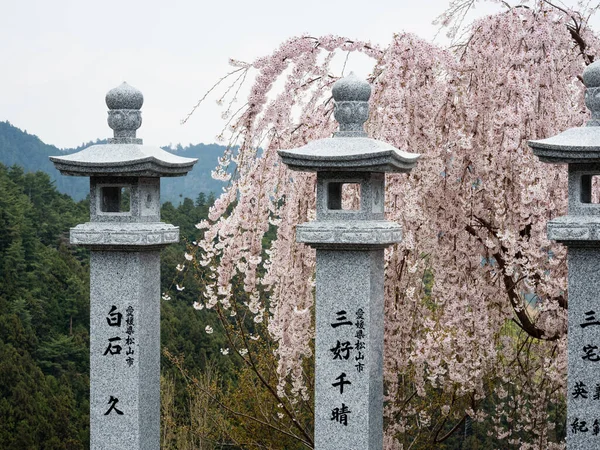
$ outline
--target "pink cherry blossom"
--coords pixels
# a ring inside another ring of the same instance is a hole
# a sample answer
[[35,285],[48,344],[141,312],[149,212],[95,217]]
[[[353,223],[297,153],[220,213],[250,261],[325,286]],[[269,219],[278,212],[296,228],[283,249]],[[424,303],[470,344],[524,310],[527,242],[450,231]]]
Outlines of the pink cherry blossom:
[[[215,276],[203,279],[206,307],[245,308],[257,324],[263,322],[276,345],[278,393],[290,399],[308,400],[311,389],[301,363],[312,356],[314,290],[315,251],[295,241],[296,224],[315,219],[315,174],[292,172],[280,161],[276,150],[294,148],[330,135],[337,127],[332,115],[331,85],[341,75],[333,69],[336,56],[359,52],[372,59],[370,114],[366,129],[370,136],[423,156],[411,174],[386,176],[386,215],[404,227],[404,241],[386,250],[385,318],[386,450],[409,448],[412,438],[430,449],[466,417],[485,424],[492,434],[521,449],[560,449],[565,443],[556,442],[551,411],[563,410],[566,385],[566,249],[546,239],[546,221],[566,212],[567,202],[566,168],[539,163],[527,146],[527,140],[547,137],[588,120],[580,74],[600,48],[598,39],[587,26],[585,15],[557,8],[545,2],[522,2],[528,7],[513,7],[473,23],[459,40],[457,20],[472,2],[455,0],[440,20],[458,40],[447,50],[407,33],[396,34],[386,48],[338,36],[291,38],[270,54],[248,64],[234,61],[239,82],[253,79],[246,104],[229,123],[230,148],[240,146],[235,157],[225,154],[214,174],[223,178],[232,159],[237,165],[235,176],[210,210],[210,221],[197,225],[206,231],[194,257],[204,266],[217,264]],[[247,297],[238,301],[231,292],[234,279],[240,280]],[[275,224],[277,237],[263,252],[263,238]],[[236,86],[223,97],[224,107],[235,100]],[[351,202],[356,193],[346,191],[344,200]]]

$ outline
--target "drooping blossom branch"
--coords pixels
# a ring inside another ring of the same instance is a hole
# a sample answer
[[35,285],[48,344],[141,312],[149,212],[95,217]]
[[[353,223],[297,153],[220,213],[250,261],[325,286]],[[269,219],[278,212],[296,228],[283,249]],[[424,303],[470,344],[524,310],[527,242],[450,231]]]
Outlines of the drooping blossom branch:
[[[560,437],[551,436],[550,406],[564,402],[566,330],[566,249],[546,239],[545,223],[566,210],[566,170],[542,165],[529,150],[525,141],[549,136],[586,121],[582,84],[577,77],[598,52],[598,40],[583,17],[545,2],[533,2],[526,7],[514,7],[472,23],[462,45],[445,50],[409,34],[397,34],[386,48],[335,36],[291,38],[271,54],[250,64],[237,63],[248,80],[255,73],[246,105],[230,123],[231,148],[215,175],[226,173],[231,161],[237,166],[228,188],[212,207],[209,221],[197,225],[206,230],[196,256],[199,264],[216,268],[204,282],[205,306],[225,310],[243,306],[256,324],[263,324],[276,348],[278,382],[276,395],[303,403],[311,396],[303,363],[312,356],[315,251],[295,242],[295,225],[315,218],[315,176],[290,171],[278,160],[277,149],[298,147],[335,131],[330,95],[336,55],[361,52],[373,59],[371,113],[366,129],[372,137],[424,156],[412,174],[387,176],[386,214],[404,226],[404,241],[386,251],[386,355],[386,449],[441,443],[468,419],[474,422],[490,421],[498,439],[509,439],[519,448],[561,448]],[[264,249],[265,234],[276,228],[276,238]],[[507,417],[522,425],[514,429],[503,426]],[[458,3],[448,17],[465,13]],[[355,193],[347,191],[344,199],[351,202]],[[228,93],[240,92],[231,84]]]

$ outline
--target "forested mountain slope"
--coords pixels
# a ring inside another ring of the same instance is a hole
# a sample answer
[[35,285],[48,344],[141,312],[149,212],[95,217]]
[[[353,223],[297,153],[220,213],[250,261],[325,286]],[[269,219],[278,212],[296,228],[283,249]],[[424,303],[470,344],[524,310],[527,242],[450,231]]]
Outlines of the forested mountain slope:
[[[89,208],[86,200],[75,202],[69,196],[59,193],[48,175],[41,172],[27,173],[19,166],[7,167],[0,163],[0,449],[23,450],[81,450],[89,448],[89,257],[87,250],[69,245],[68,228],[89,220]],[[185,366],[196,373],[203,371],[208,363],[227,379],[233,368],[231,359],[220,358],[219,348],[226,346],[214,319],[204,311],[196,311],[191,306],[199,294],[192,276],[184,278],[186,289],[180,292],[172,288],[170,301],[161,300],[161,338],[163,346],[175,355],[186,354]],[[162,284],[164,292],[168,290],[176,273],[176,266],[184,260],[185,242],[198,238],[199,231],[193,225],[205,217],[214,198],[200,193],[195,201],[186,198],[177,208],[168,202],[163,205],[162,218],[181,227],[182,243],[165,248],[162,255]],[[184,384],[176,382],[172,395],[177,414],[184,414],[188,404]],[[176,381],[180,378],[179,372],[166,358],[162,363],[162,374]],[[205,331],[206,326],[213,326],[216,332],[209,337]]]
[[[83,200],[89,192],[89,183],[88,178],[61,176],[47,157],[73,153],[91,145],[106,142],[100,140],[83,144],[77,148],[67,149],[61,149],[44,143],[36,136],[20,129],[7,122],[0,122],[0,162],[8,167],[15,164],[23,167],[26,172],[42,171],[48,173],[59,191],[67,194],[76,200]],[[183,199],[183,193],[188,193],[195,197],[199,192],[220,194],[225,183],[212,178],[211,174],[218,162],[217,158],[222,155],[225,147],[215,144],[197,144],[184,147],[179,145],[174,148],[164,147],[165,150],[187,157],[198,158],[198,161],[191,172],[185,177],[165,178],[161,180],[161,198],[163,202],[170,201],[175,204],[179,204]]]
[[0,448],[11,449],[46,449],[83,449],[88,447],[88,394],[89,378],[88,333],[89,313],[88,272],[85,252],[68,246],[65,232],[69,227],[87,219],[87,205],[83,202],[75,203],[67,196],[56,191],[48,175],[41,172],[25,174],[18,166],[9,169],[0,164],[0,425]]

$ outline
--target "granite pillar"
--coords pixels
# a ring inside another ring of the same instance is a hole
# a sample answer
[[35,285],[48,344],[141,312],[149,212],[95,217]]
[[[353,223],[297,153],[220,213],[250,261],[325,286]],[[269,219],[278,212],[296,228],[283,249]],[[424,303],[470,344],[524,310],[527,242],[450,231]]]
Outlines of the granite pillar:
[[90,419],[92,449],[103,450],[158,449],[160,440],[160,371],[160,315],[160,256],[158,251],[92,251],[90,261]]
[[136,137],[136,131],[142,124],[140,109],[144,101],[141,92],[125,83],[107,93],[108,122],[115,135],[105,144],[94,145],[74,154],[50,158],[63,175],[90,177],[90,222],[71,228],[70,243],[90,247],[90,371],[90,449],[95,450],[160,450],[160,248],[179,241],[179,228],[160,221],[160,177],[186,175],[197,160],[170,154],[157,147],[143,145],[142,139]]
[[568,371],[568,403],[567,432],[569,449],[583,449],[600,448],[600,277],[600,248],[569,247],[568,256],[569,282],[569,298]]
[[[359,251],[317,250],[316,293],[316,365],[315,369],[316,389],[315,396],[318,400],[315,406],[315,449],[381,449],[383,432],[383,305],[384,259],[383,250]],[[350,384],[336,386],[341,377]],[[338,415],[344,408],[348,410],[345,417]]]
[[[283,161],[292,170],[317,172],[316,221],[297,225],[297,241],[315,247],[316,254],[315,435],[315,450],[381,450],[383,446],[383,366],[384,300],[384,248],[401,241],[401,226],[384,218],[385,172],[407,173],[414,167],[419,156],[399,150],[388,144],[367,137],[362,127],[368,116],[368,103],[372,88],[352,74],[334,84],[335,116],[340,126],[334,137],[314,141],[298,149],[278,151]],[[344,208],[344,188],[358,191],[358,203]]]

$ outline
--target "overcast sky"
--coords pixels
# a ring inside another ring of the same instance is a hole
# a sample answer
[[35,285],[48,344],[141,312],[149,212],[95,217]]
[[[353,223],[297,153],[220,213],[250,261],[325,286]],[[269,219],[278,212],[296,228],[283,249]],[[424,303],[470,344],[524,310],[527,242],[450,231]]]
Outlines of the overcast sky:
[[[104,97],[107,91],[125,81],[144,93],[143,124],[137,135],[149,144],[212,143],[223,126],[215,96],[211,97],[184,126],[179,124],[195,103],[229,69],[228,58],[251,62],[256,57],[268,54],[287,38],[304,33],[315,35],[334,34],[386,45],[396,32],[411,32],[432,41],[438,29],[431,22],[445,10],[449,0],[373,0],[369,1],[307,0],[296,2],[281,0],[110,0],[95,1],[75,0],[0,0],[0,121],[8,120],[14,125],[40,137],[44,142],[63,148],[76,146],[90,140],[109,137],[112,133],[106,123],[106,108]],[[367,76],[368,66],[359,58],[349,59],[347,68],[362,76]],[[499,6],[483,2],[478,4],[471,17],[483,16],[498,10]]]

